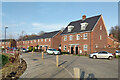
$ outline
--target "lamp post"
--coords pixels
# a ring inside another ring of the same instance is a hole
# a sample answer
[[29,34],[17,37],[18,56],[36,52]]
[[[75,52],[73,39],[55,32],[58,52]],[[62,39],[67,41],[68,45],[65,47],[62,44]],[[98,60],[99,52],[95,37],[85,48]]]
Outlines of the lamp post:
[[5,41],[4,46],[6,49],[6,30],[8,27],[6,25],[5,30]]

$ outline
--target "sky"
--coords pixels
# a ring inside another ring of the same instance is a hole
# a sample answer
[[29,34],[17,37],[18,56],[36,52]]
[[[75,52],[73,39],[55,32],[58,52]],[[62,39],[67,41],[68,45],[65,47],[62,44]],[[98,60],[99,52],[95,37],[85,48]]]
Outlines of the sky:
[[86,17],[90,17],[102,14],[103,16],[104,21],[108,32],[112,26],[114,26],[118,25],[118,3],[116,2],[2,2],[2,35],[4,39],[4,27],[7,26],[8,26],[7,33],[7,38],[12,38],[10,37],[17,39],[18,37],[18,36],[22,35],[21,32],[24,31],[24,35],[29,34],[36,34],[42,31],[48,32],[58,30],[64,27],[65,27],[72,21],[80,20],[82,17],[82,15],[86,15]]

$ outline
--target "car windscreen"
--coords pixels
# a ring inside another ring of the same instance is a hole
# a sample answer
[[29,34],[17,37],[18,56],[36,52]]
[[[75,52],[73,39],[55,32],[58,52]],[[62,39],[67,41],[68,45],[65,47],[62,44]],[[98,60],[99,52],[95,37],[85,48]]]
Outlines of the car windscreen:
[[53,51],[58,51],[55,49],[53,49]]
[[116,51],[116,53],[120,53],[120,51]]

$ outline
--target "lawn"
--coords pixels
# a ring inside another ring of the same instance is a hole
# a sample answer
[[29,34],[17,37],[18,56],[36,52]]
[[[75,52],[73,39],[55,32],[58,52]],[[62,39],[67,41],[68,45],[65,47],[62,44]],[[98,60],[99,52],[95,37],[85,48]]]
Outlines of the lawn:
[[2,67],[7,63],[9,63],[9,57],[6,55],[0,54],[0,67]]

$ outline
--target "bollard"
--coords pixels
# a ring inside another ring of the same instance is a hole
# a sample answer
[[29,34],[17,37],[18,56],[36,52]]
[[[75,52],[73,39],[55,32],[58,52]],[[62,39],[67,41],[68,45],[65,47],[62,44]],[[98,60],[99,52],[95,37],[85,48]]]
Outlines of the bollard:
[[32,52],[32,57],[33,55],[33,50]]
[[74,76],[75,80],[79,80],[80,78],[80,69],[78,68],[74,68]]
[[42,59],[44,59],[44,52],[42,52]]
[[59,58],[57,54],[56,57],[56,67],[59,67]]

